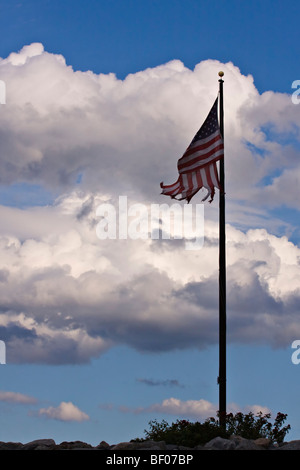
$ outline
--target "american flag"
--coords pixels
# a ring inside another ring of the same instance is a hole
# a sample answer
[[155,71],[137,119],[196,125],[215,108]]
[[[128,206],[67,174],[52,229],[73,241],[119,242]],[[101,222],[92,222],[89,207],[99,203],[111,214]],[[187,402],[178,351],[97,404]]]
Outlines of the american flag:
[[206,195],[201,201],[205,201],[210,195],[211,198],[209,202],[213,200],[215,192],[215,187],[220,189],[220,185],[216,163],[219,160],[224,157],[224,146],[218,122],[218,97],[214,103],[205,121],[195,136],[183,155],[178,161],[177,165],[179,174],[178,180],[173,185],[165,185],[161,182],[162,193],[176,199],[181,200],[186,199],[188,203],[194,195],[203,187],[208,191]]

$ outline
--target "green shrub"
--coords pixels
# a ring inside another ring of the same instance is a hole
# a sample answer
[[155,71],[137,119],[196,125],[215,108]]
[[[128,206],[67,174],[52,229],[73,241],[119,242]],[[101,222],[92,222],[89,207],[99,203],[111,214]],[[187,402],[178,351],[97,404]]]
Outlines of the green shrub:
[[226,427],[221,427],[218,419],[212,418],[207,419],[204,423],[196,422],[193,423],[186,420],[178,420],[170,425],[164,420],[160,422],[153,420],[149,422],[150,429],[144,431],[146,440],[164,441],[168,444],[180,445],[188,447],[195,447],[196,445],[203,444],[218,436],[228,438],[232,435],[238,435],[247,439],[256,439],[262,437],[268,438],[273,442],[282,443],[286,434],[290,429],[290,425],[282,427],[287,415],[282,413],[278,413],[273,424],[269,420],[272,415],[259,413],[256,416],[251,412],[247,414],[238,413],[234,414],[230,413],[226,415]]
[[288,415],[282,413],[278,413],[273,424],[269,421],[271,415],[270,413],[263,415],[262,411],[255,416],[252,412],[251,412],[246,415],[241,413],[237,413],[234,415],[231,413],[227,415],[226,422],[226,428],[229,435],[236,434],[248,439],[256,439],[262,437],[268,438],[273,442],[282,443],[285,436],[290,429],[290,425],[283,427],[282,426]]

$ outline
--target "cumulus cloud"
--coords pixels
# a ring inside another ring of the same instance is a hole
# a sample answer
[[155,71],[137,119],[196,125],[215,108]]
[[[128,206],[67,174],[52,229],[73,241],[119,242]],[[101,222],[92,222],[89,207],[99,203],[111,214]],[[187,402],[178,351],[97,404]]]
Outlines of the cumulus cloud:
[[[114,74],[74,71],[61,55],[48,53],[40,43],[34,43],[0,60],[0,78],[6,82],[7,102],[0,113],[0,182],[2,188],[22,182],[38,185],[39,191],[31,195],[31,206],[19,207],[0,206],[0,337],[7,344],[7,362],[70,363],[87,362],[116,344],[125,344],[142,351],[162,351],[192,347],[203,348],[218,342],[218,202],[205,206],[204,246],[201,250],[187,251],[183,240],[124,239],[98,239],[96,229],[100,221],[96,211],[100,204],[107,203],[117,207],[119,195],[127,195],[129,204],[166,203],[167,199],[160,195],[159,181],[174,182],[177,161],[206,116],[217,93],[217,72],[222,68],[225,73],[225,123],[227,218],[227,273],[229,342],[259,342],[279,347],[289,344],[300,331],[298,318],[300,267],[300,248],[278,233],[282,221],[267,212],[282,203],[295,208],[298,172],[299,138],[298,111],[288,96],[270,91],[260,95],[251,76],[243,76],[234,64],[205,60],[189,71],[179,59],[128,76],[119,81]],[[43,190],[53,192],[53,200],[45,206],[40,199]],[[285,233],[291,233],[294,224],[284,224]]]
[[[0,208],[3,223],[0,229],[0,297],[1,301],[0,334],[7,347],[7,362],[71,363],[86,362],[116,344],[126,344],[141,351],[163,351],[192,347],[204,348],[218,342],[218,243],[218,225],[214,222],[206,222],[204,247],[197,251],[186,250],[184,244],[156,249],[161,240],[99,239],[96,233],[97,220],[96,209],[102,195],[74,194],[59,199],[53,206],[21,210],[14,208]],[[250,230],[245,233],[228,225],[227,236],[227,273],[229,340],[233,342],[257,342],[280,346],[290,344],[295,335],[300,334],[298,319],[300,250],[285,237],[277,237],[262,229]]]
[[34,404],[38,401],[35,398],[27,395],[16,392],[8,391],[0,391],[0,401],[11,403],[20,404]]
[[43,408],[39,410],[38,415],[48,417],[46,418],[62,421],[71,421],[80,422],[84,421],[89,420],[89,416],[78,408],[71,402],[61,402],[59,406],[53,407]]
[[149,407],[149,410],[152,411],[180,416],[181,415],[197,417],[202,417],[215,416],[217,411],[216,407],[208,401],[203,399],[197,400],[191,400],[183,401],[179,399],[171,397],[171,398],[163,400],[163,402],[159,404],[155,404]]
[[[126,413],[132,413],[136,414],[145,413],[152,413],[152,412],[170,415],[174,415],[180,418],[189,418],[203,420],[212,417],[216,417],[218,409],[217,405],[204,399],[196,400],[182,400],[172,397],[164,400],[160,403],[153,404],[147,407],[130,408],[126,406],[120,406],[119,411]],[[251,412],[256,415],[260,412],[264,413],[271,413],[270,409],[264,406],[256,405],[248,405],[243,408],[234,403],[228,403],[227,412],[236,413],[238,412],[247,413]]]
[[[299,143],[298,111],[289,96],[269,91],[261,95],[256,90],[252,76],[243,76],[234,64],[208,60],[199,63],[192,71],[177,60],[127,76],[124,80],[118,80],[115,75],[76,71],[67,65],[63,56],[45,51],[42,44],[34,43],[12,53],[5,59],[0,60],[0,74],[7,86],[7,102],[0,115],[1,143],[0,173],[3,184],[21,180],[45,184],[49,187],[65,189],[73,186],[80,176],[82,187],[111,193],[113,185],[118,191],[135,192],[142,198],[153,200],[158,199],[160,180],[173,182],[176,172],[176,163],[205,117],[218,91],[217,72],[222,68],[225,73],[225,117],[227,193],[230,199],[237,198],[256,204],[258,200],[262,203],[280,204],[292,200],[290,187],[288,194],[281,182],[273,181],[274,169],[290,171],[297,167],[298,151],[292,144]],[[274,184],[281,186],[282,193],[280,200],[267,195]],[[261,187],[260,182],[270,176],[270,188]]]

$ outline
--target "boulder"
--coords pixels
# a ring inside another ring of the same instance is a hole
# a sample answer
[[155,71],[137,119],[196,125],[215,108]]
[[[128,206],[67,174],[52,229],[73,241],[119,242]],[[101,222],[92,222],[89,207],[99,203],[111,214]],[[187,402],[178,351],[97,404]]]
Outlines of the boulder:
[[234,435],[229,438],[233,443],[234,441],[234,449],[237,450],[263,450],[263,447],[258,445],[252,440],[247,439],[240,436]]
[[19,449],[23,448],[23,444],[19,442],[4,442],[0,441],[0,450],[21,450]]
[[52,439],[39,439],[37,440],[31,441],[23,445],[21,450],[47,450],[54,449],[56,445],[55,441]]
[[149,440],[150,441],[134,442],[122,442],[118,444],[114,445],[109,448],[112,450],[166,450],[166,442],[162,441],[157,442]]
[[205,444],[204,448],[210,450],[231,450],[235,449],[236,446],[234,441],[220,437],[217,437]]
[[105,449],[103,450],[107,449],[106,450],[110,448],[110,446],[106,441],[102,441],[95,447],[98,449]]
[[285,443],[284,443],[277,448],[279,450],[300,450],[300,440],[296,440],[292,441],[289,442]]
[[62,441],[57,447],[57,449],[66,450],[85,449],[92,449],[92,447],[91,445],[81,441]]
[[110,449],[113,450],[132,450],[136,448],[136,443],[129,442],[125,441],[126,442],[121,442],[117,444],[111,446]]
[[258,438],[253,441],[256,445],[266,449],[273,445],[270,439],[266,438]]
[[167,448],[166,443],[163,441],[155,441],[150,440],[146,441],[137,443],[132,443],[136,446],[134,448],[138,450],[166,450]]

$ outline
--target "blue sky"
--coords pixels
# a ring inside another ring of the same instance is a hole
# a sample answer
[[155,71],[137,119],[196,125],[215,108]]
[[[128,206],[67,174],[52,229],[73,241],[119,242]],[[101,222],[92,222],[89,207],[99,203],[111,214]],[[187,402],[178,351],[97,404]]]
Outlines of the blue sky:
[[[1,366],[0,410],[2,421],[0,440],[25,442],[39,438],[54,438],[57,442],[79,439],[96,445],[102,440],[112,443],[142,436],[150,420],[202,419],[211,416],[218,403],[218,376],[217,201],[205,205],[204,246],[200,251],[188,252],[180,241],[126,240],[98,240],[96,233],[98,205],[107,202],[117,205],[119,195],[127,195],[129,203],[149,204],[168,202],[160,194],[159,181],[173,183],[177,161],[202,123],[218,92],[218,70],[224,70],[225,122],[228,318],[228,407],[236,411],[258,410],[287,413],[292,429],[287,439],[300,438],[298,398],[299,369],[291,360],[293,341],[300,338],[299,314],[300,250],[298,191],[299,179],[300,107],[292,102],[292,81],[300,79],[297,57],[300,25],[295,1],[265,2],[168,0],[154,1],[68,1],[36,1],[0,1],[0,79],[6,83],[6,104],[0,104],[0,208],[2,224],[0,232],[0,339],[6,342],[7,363]],[[201,203],[197,195],[192,203]]]

